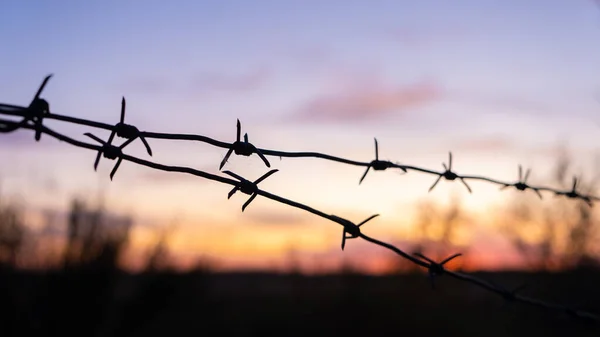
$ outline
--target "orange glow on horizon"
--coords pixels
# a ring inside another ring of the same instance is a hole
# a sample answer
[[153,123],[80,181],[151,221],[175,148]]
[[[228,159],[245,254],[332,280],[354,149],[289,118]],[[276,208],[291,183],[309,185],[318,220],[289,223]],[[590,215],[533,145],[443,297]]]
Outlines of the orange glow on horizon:
[[[287,270],[292,267],[291,253],[298,268],[308,273],[337,271],[346,260],[360,270],[374,274],[389,273],[397,267],[390,252],[360,240],[349,240],[345,252],[340,251],[341,227],[335,223],[284,205],[272,204],[259,197],[251,207],[242,213],[227,200],[214,200],[210,209],[228,209],[219,213],[186,215],[165,239],[171,264],[178,269],[191,269],[199,260],[208,259],[217,270],[257,269]],[[528,268],[532,261],[527,263],[505,236],[496,227],[498,223],[509,223],[518,231],[523,244],[534,245],[544,238],[543,227],[537,225],[541,218],[519,219],[506,210],[502,204],[490,205],[482,213],[478,207],[471,208],[464,198],[450,200],[458,201],[457,208],[453,208],[453,202],[440,202],[438,196],[409,204],[398,204],[391,212],[383,214],[362,228],[365,234],[393,244],[410,254],[418,242],[425,245],[425,253],[444,255],[443,251],[465,253],[454,266],[466,271]],[[157,223],[149,227],[141,220],[132,226],[127,253],[123,258],[123,267],[130,270],[141,270],[149,254],[160,238],[160,230],[165,228]],[[340,215],[352,221],[360,221],[370,215],[362,210],[345,208],[331,213]],[[31,213],[31,228],[38,230],[44,228],[43,217]],[[59,253],[64,240],[53,238],[47,246]],[[565,229],[560,229],[556,232],[566,237]],[[142,208],[135,213],[145,214]],[[537,204],[530,204],[536,210]]]

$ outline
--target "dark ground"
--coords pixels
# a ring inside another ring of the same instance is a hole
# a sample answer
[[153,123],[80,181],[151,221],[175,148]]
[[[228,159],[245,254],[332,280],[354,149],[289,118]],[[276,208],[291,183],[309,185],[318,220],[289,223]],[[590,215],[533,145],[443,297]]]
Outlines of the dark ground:
[[[432,290],[425,274],[378,277],[350,274],[311,277],[294,274],[283,275],[252,273],[211,274],[201,271],[185,274],[163,272],[134,275],[108,270],[76,270],[56,272],[27,272],[4,269],[0,276],[0,336],[7,336],[207,336],[332,336],[381,336],[417,334],[426,336],[600,336],[600,328],[570,319],[567,315],[518,304],[505,303],[498,297],[474,287],[446,277],[438,279],[436,289]],[[600,272],[571,272],[559,274],[496,273],[478,275],[509,287],[530,284],[522,293],[598,312],[600,301]]]

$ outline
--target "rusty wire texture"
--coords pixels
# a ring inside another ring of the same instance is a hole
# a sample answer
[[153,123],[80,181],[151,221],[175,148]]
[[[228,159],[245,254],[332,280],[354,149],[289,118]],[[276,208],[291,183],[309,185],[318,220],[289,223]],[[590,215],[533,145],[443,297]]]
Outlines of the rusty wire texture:
[[[600,318],[597,314],[542,300],[519,294],[523,287],[510,290],[494,282],[481,279],[464,273],[447,270],[444,264],[462,255],[455,254],[439,262],[420,254],[410,254],[390,244],[368,236],[360,230],[363,225],[380,214],[375,214],[357,224],[347,219],[320,211],[309,206],[259,189],[258,184],[279,170],[272,169],[256,180],[250,181],[231,171],[221,171],[233,179],[186,167],[164,165],[125,154],[123,150],[127,145],[139,138],[146,148],[148,155],[152,156],[152,151],[147,139],[160,139],[198,141],[228,150],[218,168],[223,168],[231,154],[246,156],[258,155],[267,167],[271,166],[266,156],[297,158],[302,157],[318,158],[366,168],[358,183],[361,183],[371,168],[377,172],[391,168],[401,169],[403,172],[414,171],[437,176],[429,191],[433,189],[442,178],[450,181],[459,180],[471,193],[472,191],[466,180],[478,180],[500,185],[501,189],[512,187],[519,191],[532,190],[542,199],[542,191],[549,192],[555,195],[584,201],[589,205],[600,199],[594,196],[581,194],[577,190],[578,179],[574,176],[571,190],[562,190],[541,186],[531,186],[526,183],[531,170],[524,172],[519,165],[519,179],[513,182],[505,182],[482,176],[460,175],[452,171],[452,153],[449,153],[448,163],[442,163],[444,171],[437,171],[419,167],[379,160],[378,142],[375,138],[375,159],[368,162],[357,161],[316,152],[288,152],[258,148],[249,142],[248,134],[241,136],[241,122],[237,121],[236,141],[230,143],[216,140],[206,136],[191,134],[175,134],[141,131],[136,127],[125,123],[125,98],[122,98],[120,121],[114,125],[52,113],[48,101],[39,97],[51,76],[49,74],[43,81],[30,104],[26,107],[0,103],[0,115],[21,117],[20,121],[0,118],[0,133],[10,133],[22,128],[35,131],[35,140],[39,141],[44,134],[78,147],[93,150],[98,152],[94,165],[95,170],[101,157],[117,161],[110,175],[111,181],[122,161],[127,161],[158,170],[185,173],[233,186],[228,198],[238,191],[251,196],[242,206],[242,212],[258,195],[303,210],[343,226],[341,248],[345,248],[346,240],[359,238],[392,251],[403,258],[426,269],[434,287],[434,278],[444,275],[472,284],[498,295],[506,301],[522,303],[563,313],[574,319],[596,324],[600,323]],[[44,119],[50,119],[112,131],[107,142],[90,133],[83,134],[95,141],[99,145],[82,142],[52,130],[42,124]],[[115,136],[126,139],[120,146],[113,145]]]

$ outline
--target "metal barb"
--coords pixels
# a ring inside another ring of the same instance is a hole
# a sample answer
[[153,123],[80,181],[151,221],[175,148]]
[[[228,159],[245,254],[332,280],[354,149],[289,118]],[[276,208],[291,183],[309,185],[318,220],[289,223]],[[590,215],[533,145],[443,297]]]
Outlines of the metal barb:
[[524,176],[523,174],[523,170],[521,165],[519,165],[518,168],[518,181],[514,183],[509,183],[505,184],[499,188],[502,190],[506,189],[508,187],[513,187],[520,191],[524,191],[528,189],[532,190],[537,194],[540,199],[543,199],[543,197],[539,190],[539,189],[529,186],[527,183],[531,170],[532,169],[527,169]]
[[449,181],[453,181],[459,179],[462,183],[467,189],[469,193],[472,193],[472,190],[463,177],[460,176],[454,172],[452,170],[453,159],[452,152],[449,152],[449,158],[448,165],[442,163],[443,168],[444,166],[445,171],[441,173],[435,173],[438,177],[428,190],[430,193],[440,181],[443,178]]
[[248,156],[253,154],[257,154],[267,167],[271,167],[270,163],[261,151],[248,141],[248,135],[246,132],[244,135],[244,141],[240,141],[241,133],[241,123],[239,119],[237,119],[236,128],[236,141],[228,146],[228,150],[226,154],[220,163],[219,170],[221,170],[227,162],[233,152],[237,155]]
[[243,205],[242,208],[242,213],[246,208],[256,197],[259,191],[258,184],[263,181],[274,173],[280,171],[277,169],[273,169],[264,174],[253,182],[250,181],[232,172],[227,170],[222,172],[238,180],[239,181],[234,187],[228,194],[228,200],[238,191],[251,196]]
[[379,216],[379,214],[375,214],[360,222],[359,224],[355,224],[352,222],[343,218],[333,215],[329,215],[330,219],[334,221],[343,226],[341,246],[342,251],[344,250],[347,239],[352,239],[360,237],[361,234],[360,227],[369,221]]
[[142,133],[138,128],[133,125],[125,123],[126,107],[126,100],[124,96],[122,97],[121,106],[120,117],[119,122],[112,127],[111,133],[109,137],[110,142],[115,136],[129,140],[133,141],[138,138],[141,140],[148,154],[148,155],[152,156],[152,151],[149,144]]
[[428,273],[431,283],[432,289],[435,289],[435,282],[434,284],[435,277],[438,277],[444,274],[446,271],[444,267],[445,264],[457,257],[462,256],[462,254],[458,253],[446,258],[439,263],[436,262],[431,259],[420,253],[415,253],[413,255],[428,263]]
[[403,166],[395,164],[389,161],[385,161],[379,160],[379,153],[378,142],[376,138],[374,138],[375,150],[375,159],[368,164],[365,171],[359,181],[359,185],[363,181],[371,168],[376,171],[382,171],[392,167],[400,168],[405,173],[408,171]]
[[[13,111],[12,115],[16,115],[22,117],[22,121],[18,122],[7,121],[0,124],[0,133],[9,133],[25,127],[30,126],[35,131],[34,136],[35,141],[39,141],[43,132],[43,119],[50,114],[50,107],[47,100],[40,98],[40,96],[50,79],[54,75],[50,74],[45,77],[29,105],[27,107],[5,106],[3,110],[0,106],[0,113],[6,113],[10,114],[11,110],[17,109],[21,113],[16,113]],[[33,127],[28,123],[33,122]]]
[[90,133],[85,133],[84,135],[94,140],[102,145],[97,154],[94,164],[94,169],[96,172],[100,160],[102,156],[108,159],[117,161],[110,174],[110,180],[112,181],[115,174],[117,170],[121,164],[123,155],[122,150],[135,139],[129,139],[119,146],[115,146],[111,144],[113,138],[111,137],[106,142],[94,135]]
[[571,190],[567,191],[559,191],[555,190],[553,191],[556,197],[557,196],[565,196],[570,199],[578,199],[584,201],[588,206],[592,207],[593,205],[593,200],[597,200],[600,198],[583,195],[581,194],[577,191],[578,183],[579,182],[577,177],[573,177],[573,181]]

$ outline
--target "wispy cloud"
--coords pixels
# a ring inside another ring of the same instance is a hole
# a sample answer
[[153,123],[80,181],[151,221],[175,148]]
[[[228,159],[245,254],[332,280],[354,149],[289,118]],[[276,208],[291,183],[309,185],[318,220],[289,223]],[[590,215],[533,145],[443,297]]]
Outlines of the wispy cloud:
[[241,75],[231,75],[209,71],[197,73],[192,79],[191,86],[195,92],[219,91],[232,92],[239,92],[255,90],[267,82],[272,73],[271,69],[265,66],[263,66]]
[[236,93],[255,90],[267,82],[273,73],[270,68],[263,66],[251,70],[241,74],[232,74],[215,71],[202,71],[196,72],[189,76],[179,80],[167,76],[152,74],[142,74],[126,77],[120,80],[114,87],[118,88],[119,92],[130,92],[154,95],[180,91],[192,91],[194,95],[218,92],[232,92]]
[[519,114],[527,113],[540,114],[557,113],[557,111],[549,104],[517,95],[513,95],[500,93],[489,94],[456,92],[451,95],[448,98],[454,101],[470,104],[477,106],[503,109],[509,112],[512,111]]
[[462,140],[458,142],[455,148],[466,151],[481,152],[487,153],[488,152],[506,152],[515,150],[517,148],[514,142],[507,138],[502,136],[493,136],[477,138]]
[[356,122],[379,119],[392,115],[405,114],[411,109],[440,100],[444,92],[438,84],[430,81],[424,81],[402,86],[390,86],[380,85],[355,87],[333,94],[323,95],[310,101],[297,112],[290,117],[295,120],[299,121],[330,122],[339,122],[343,121]]
[[315,45],[311,46],[295,46],[284,52],[282,57],[289,60],[294,68],[304,74],[320,74],[331,71],[332,68],[339,67],[339,61],[333,55],[333,53],[329,47],[321,45]]
[[459,140],[455,142],[452,148],[463,151],[470,151],[478,153],[486,153],[484,154],[499,152],[514,154],[520,152],[527,153],[533,155],[539,155],[554,158],[558,157],[566,151],[564,141],[559,141],[556,143],[536,144],[538,145],[526,144],[521,144],[519,141],[506,136],[498,135],[490,135]]

